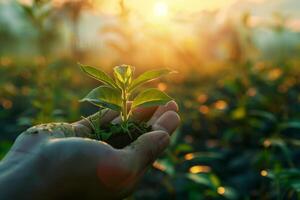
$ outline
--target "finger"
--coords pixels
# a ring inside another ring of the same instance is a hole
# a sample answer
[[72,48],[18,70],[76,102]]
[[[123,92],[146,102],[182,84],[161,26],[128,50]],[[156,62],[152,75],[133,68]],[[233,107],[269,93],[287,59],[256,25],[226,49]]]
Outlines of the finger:
[[136,169],[138,173],[142,173],[148,165],[152,163],[167,147],[170,141],[170,136],[175,130],[178,126],[180,122],[180,117],[175,111],[169,110],[160,117],[158,119],[153,126],[154,131],[146,133],[141,136],[134,142],[123,150],[129,155],[123,157],[129,157],[128,162],[129,168]]
[[[136,121],[140,122],[143,121],[147,121],[151,117],[158,107],[156,106],[152,106],[154,107],[149,107],[137,108],[132,111],[132,116],[130,117]],[[113,124],[117,124],[121,122],[121,117],[119,116],[117,117],[113,120],[112,121]]]
[[104,124],[109,122],[119,115],[119,113],[113,110],[108,109],[104,109],[94,114],[89,116],[85,119],[83,119],[74,123],[75,124],[81,124],[85,126],[90,127],[91,125],[88,120],[97,120],[98,118],[100,125],[103,124]]
[[[80,174],[84,174],[85,180],[89,180],[91,183],[95,178],[99,178],[99,180],[95,182],[101,183],[103,188],[113,191],[124,190],[124,188],[129,188],[130,185],[134,183],[135,178],[134,173],[131,168],[126,168],[127,158],[122,154],[120,154],[120,151],[113,148],[109,145],[103,142],[97,140],[77,138],[73,137],[74,138],[69,138],[55,139],[51,140],[48,144],[48,154],[49,152],[57,157],[58,151],[59,153],[58,158],[63,161],[67,161],[68,162],[63,162],[64,166],[63,168],[69,172],[72,171],[74,176]],[[86,188],[87,192],[89,188]]]
[[154,113],[158,108],[158,106],[155,106],[151,107],[147,107],[137,108],[133,110],[132,114],[132,118],[137,121],[145,121],[149,120]]
[[[167,105],[159,106],[137,108],[133,110],[131,118],[138,122],[142,121],[146,121],[150,119],[149,123],[147,124],[152,125],[155,120],[160,117],[163,113],[169,110],[173,110],[177,112],[178,111],[178,107],[175,101],[171,101],[166,104]],[[112,122],[113,124],[117,124],[121,122],[121,117],[116,117]]]
[[73,123],[72,125],[74,128],[76,136],[81,137],[89,137],[92,135],[94,127],[93,126],[97,125],[99,126],[108,123],[119,115],[119,113],[115,111],[108,109],[104,109],[86,118],[79,121]]
[[92,131],[94,130],[90,127],[86,126],[79,123],[75,123],[71,125],[73,126],[75,135],[73,136],[78,137],[92,138],[93,136]]
[[[97,113],[88,117],[87,119],[84,119],[74,123],[73,124],[75,131],[76,136],[81,137],[90,137],[92,136],[93,128],[91,123],[91,119],[95,121],[99,120],[99,125],[104,124],[111,122],[111,123],[116,124],[121,122],[121,117],[120,117],[118,112],[108,109],[103,109]],[[178,112],[178,107],[175,101],[171,101],[166,104],[167,105],[156,107],[158,106],[143,108],[136,108],[132,113],[132,118],[138,121],[147,121],[150,117],[152,118],[148,121],[148,125],[153,125],[158,118],[167,111],[172,110],[176,112]],[[132,102],[128,102],[128,107],[130,107]]]
[[160,118],[160,116],[162,116],[165,112],[169,111],[173,111],[178,112],[178,107],[177,103],[173,100],[167,103],[167,104],[163,106],[159,106],[157,110],[155,112],[151,118],[148,122],[147,124],[149,125],[153,125],[158,118]]
[[156,121],[152,126],[152,129],[155,131],[159,130],[169,132],[167,133],[172,134],[179,125],[180,123],[180,118],[178,114],[174,111],[169,110],[159,117]]
[[141,136],[133,143],[129,146],[122,150],[125,155],[123,156],[129,158],[127,159],[127,163],[126,165],[134,171],[136,171],[137,174],[145,170],[145,168],[149,165],[166,149],[169,144],[170,140],[170,137],[168,133],[164,131],[158,130],[160,131],[154,131],[146,133]]

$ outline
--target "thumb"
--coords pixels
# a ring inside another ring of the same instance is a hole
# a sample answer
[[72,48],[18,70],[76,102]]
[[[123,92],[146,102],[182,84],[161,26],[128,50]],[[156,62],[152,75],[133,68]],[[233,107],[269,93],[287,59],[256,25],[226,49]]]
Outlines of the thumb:
[[133,164],[136,170],[140,171],[144,169],[150,164],[166,149],[170,142],[170,137],[168,133],[164,131],[158,130],[159,131],[154,131],[146,133],[139,137],[136,141],[126,148],[124,149],[129,155],[129,163]]
[[180,122],[180,118],[176,112],[172,111],[167,111],[160,117],[156,121],[152,126],[154,131],[146,133],[142,135],[134,142],[130,145],[124,149],[129,158],[128,160],[128,164],[131,168],[134,167],[138,170],[143,170],[157,158],[166,148],[169,144],[170,140],[170,135],[176,129]]

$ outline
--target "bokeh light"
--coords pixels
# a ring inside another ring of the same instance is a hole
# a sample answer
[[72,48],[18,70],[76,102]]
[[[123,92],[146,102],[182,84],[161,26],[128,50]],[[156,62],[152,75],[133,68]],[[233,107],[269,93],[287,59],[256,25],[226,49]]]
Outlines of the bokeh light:
[[267,177],[268,173],[266,170],[261,170],[260,175],[261,173],[261,176],[265,177],[266,175]]
[[207,173],[211,171],[211,168],[208,166],[201,165],[198,165],[190,167],[189,171],[194,174],[203,173]]
[[221,186],[217,188],[217,190],[218,194],[223,195],[225,194],[226,190],[224,187]]

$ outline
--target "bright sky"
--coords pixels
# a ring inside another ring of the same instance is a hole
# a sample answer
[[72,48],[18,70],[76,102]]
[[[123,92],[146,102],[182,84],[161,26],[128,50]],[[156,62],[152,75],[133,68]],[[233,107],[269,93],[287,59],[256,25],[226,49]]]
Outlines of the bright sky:
[[131,7],[136,10],[142,10],[146,11],[150,8],[154,6],[157,2],[161,2],[167,4],[170,8],[171,10],[178,11],[182,11],[186,10],[191,11],[196,11],[208,9],[216,9],[227,5],[231,3],[233,0],[142,0],[127,0],[127,2],[130,6]]
[[[206,10],[211,11],[220,9],[224,11],[227,15],[234,16],[234,14],[238,15],[243,12],[248,11],[254,16],[266,18],[270,17],[275,12],[281,13],[285,16],[289,16],[289,18],[294,18],[296,17],[298,21],[297,24],[299,24],[299,20],[300,16],[299,12],[300,0],[124,0],[125,6],[130,11],[135,14],[138,18],[142,18],[149,22],[160,23],[166,21],[170,19],[176,19],[177,16],[181,16],[185,17],[184,13],[188,15],[191,14],[198,13]],[[101,10],[105,12],[113,14],[117,14],[120,12],[120,8],[119,4],[120,0],[108,0],[102,1]]]
[[[175,12],[173,13],[186,11],[193,12],[198,12],[202,10],[214,10],[228,5],[234,1],[236,0],[125,0],[125,5],[130,8],[129,9],[142,15],[148,15],[153,14],[153,9],[163,10],[165,10],[161,12]],[[106,10],[114,11],[118,10],[118,5],[119,7],[118,1],[106,1],[104,4]],[[154,8],[157,7],[159,8]]]

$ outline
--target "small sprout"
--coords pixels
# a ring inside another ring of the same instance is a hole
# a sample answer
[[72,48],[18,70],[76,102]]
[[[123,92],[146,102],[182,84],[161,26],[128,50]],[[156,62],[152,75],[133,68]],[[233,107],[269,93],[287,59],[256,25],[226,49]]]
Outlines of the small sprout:
[[[80,65],[81,69],[87,74],[93,78],[101,82],[103,84],[98,87],[94,89],[85,97],[80,102],[87,101],[101,108],[108,108],[115,111],[119,112],[121,117],[123,130],[127,130],[126,132],[130,135],[128,128],[128,122],[133,110],[138,107],[147,107],[154,106],[163,105],[173,99],[162,91],[158,89],[154,88],[147,89],[141,92],[137,92],[138,88],[144,84],[150,81],[154,80],[163,76],[171,73],[172,71],[168,69],[164,69],[156,70],[149,71],[142,74],[135,79],[133,78],[134,72],[134,67],[127,65],[123,65],[115,67],[113,71],[114,75],[114,78],[111,77],[104,72],[97,69],[93,67],[84,65]],[[129,108],[127,103],[132,100],[131,106]],[[105,138],[110,137],[110,135],[106,135]]]

